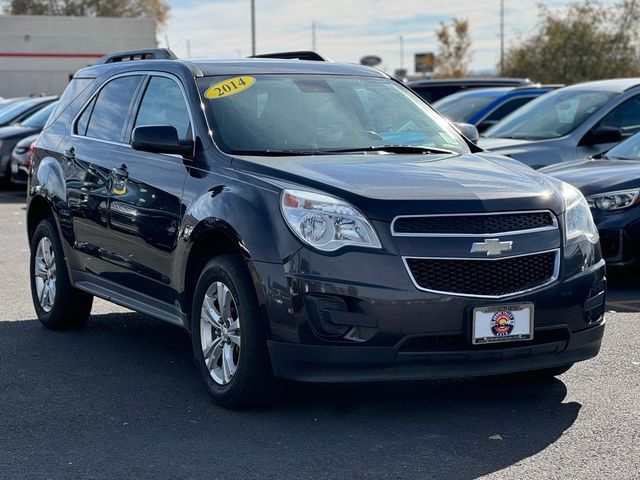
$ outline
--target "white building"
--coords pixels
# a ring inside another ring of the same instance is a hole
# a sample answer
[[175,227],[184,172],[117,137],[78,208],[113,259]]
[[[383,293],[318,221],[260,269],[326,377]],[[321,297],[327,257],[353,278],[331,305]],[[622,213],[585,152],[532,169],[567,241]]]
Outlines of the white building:
[[78,69],[93,64],[100,56],[113,51],[156,47],[156,25],[154,19],[89,17],[0,15],[0,97],[15,97],[41,93],[50,94],[59,94],[64,90],[70,78]]

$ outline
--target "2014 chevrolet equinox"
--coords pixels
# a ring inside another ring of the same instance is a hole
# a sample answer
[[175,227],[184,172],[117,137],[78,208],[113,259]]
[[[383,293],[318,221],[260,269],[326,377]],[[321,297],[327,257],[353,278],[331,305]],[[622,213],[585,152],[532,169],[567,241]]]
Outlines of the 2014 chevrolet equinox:
[[263,59],[184,62],[163,51],[118,53],[76,74],[36,144],[28,198],[28,226],[32,295],[38,317],[47,328],[79,328],[89,316],[94,295],[183,327],[191,333],[197,366],[214,401],[229,408],[253,405],[266,399],[274,377],[317,382],[365,381],[453,377],[533,371],[553,376],[598,353],[604,329],[605,276],[598,238],[586,201],[574,187],[536,172],[513,160],[479,150],[411,91],[382,73],[366,67],[319,61]]

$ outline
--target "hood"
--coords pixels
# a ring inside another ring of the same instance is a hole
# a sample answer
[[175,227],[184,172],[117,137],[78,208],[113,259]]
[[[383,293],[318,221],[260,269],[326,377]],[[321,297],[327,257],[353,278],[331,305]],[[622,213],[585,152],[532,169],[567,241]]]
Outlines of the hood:
[[298,188],[303,185],[344,198],[362,209],[372,218],[387,219],[401,212],[407,214],[474,212],[538,209],[550,209],[559,213],[563,207],[553,181],[516,161],[487,153],[480,154],[442,155],[369,154],[280,157],[236,157],[233,164],[235,168],[253,172],[263,177],[268,177],[281,187]]
[[618,160],[606,159],[593,159],[571,162],[560,165],[556,165],[543,169],[544,173],[569,183],[580,189],[585,195],[632,188],[638,188],[640,184],[640,161],[632,160]]
[[512,149],[515,147],[525,147],[532,142],[531,140],[521,139],[497,138],[486,137],[482,137],[477,142],[478,146],[484,149],[492,151],[502,149]]

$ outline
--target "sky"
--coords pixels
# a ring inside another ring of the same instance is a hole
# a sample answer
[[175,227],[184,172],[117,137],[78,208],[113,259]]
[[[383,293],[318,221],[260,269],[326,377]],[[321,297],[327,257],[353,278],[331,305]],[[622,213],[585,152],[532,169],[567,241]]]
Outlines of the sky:
[[[452,17],[467,18],[470,23],[473,58],[471,68],[477,72],[490,72],[495,70],[500,58],[500,0],[466,0],[448,1],[414,0],[255,0],[257,53],[266,53],[275,51],[308,50],[312,48],[312,23],[316,23],[316,51],[335,61],[357,62],[364,55],[377,55],[383,59],[380,68],[391,73],[402,64],[412,74],[415,53],[437,51],[435,31],[440,21],[449,22]],[[180,57],[203,58],[236,58],[251,55],[250,0],[169,0],[171,7],[169,20],[159,35],[160,46],[169,46]],[[565,0],[505,0],[505,49],[532,32],[536,22],[538,3],[546,3],[551,9],[562,9],[570,2]],[[404,54],[401,59],[400,34],[404,40]]]

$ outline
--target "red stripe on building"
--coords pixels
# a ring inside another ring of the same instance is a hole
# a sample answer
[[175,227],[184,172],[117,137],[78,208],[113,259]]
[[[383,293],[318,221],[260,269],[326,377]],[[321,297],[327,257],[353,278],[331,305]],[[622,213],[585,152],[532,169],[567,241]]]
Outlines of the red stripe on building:
[[99,58],[105,55],[100,53],[22,53],[4,52],[0,52],[0,57],[32,57],[55,58]]

